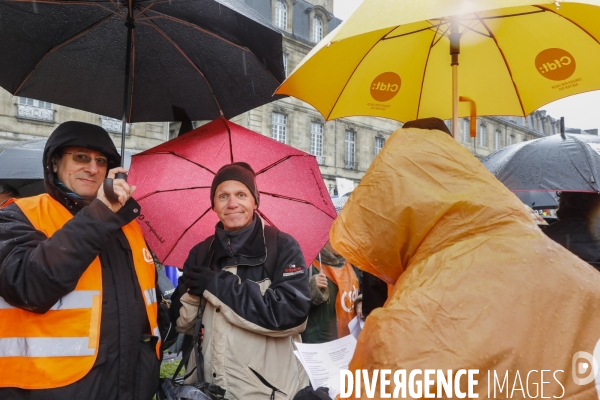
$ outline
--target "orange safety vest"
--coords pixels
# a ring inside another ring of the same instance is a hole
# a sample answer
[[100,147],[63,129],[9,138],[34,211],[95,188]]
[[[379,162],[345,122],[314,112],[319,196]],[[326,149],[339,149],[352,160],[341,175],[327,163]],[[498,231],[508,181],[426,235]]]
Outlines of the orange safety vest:
[[[74,290],[62,298],[46,313],[40,314],[13,307],[0,296],[0,375],[0,387],[16,387],[26,389],[48,389],[66,386],[83,378],[91,369],[95,362],[98,352],[102,302],[102,273],[100,260],[97,256],[80,278]],[[134,220],[122,229],[131,247],[136,273],[146,305],[146,310],[151,329],[151,334],[159,338],[156,348],[156,356],[160,358],[160,337],[157,321],[157,302],[155,288],[156,270],[139,226]],[[73,217],[67,209],[47,194],[32,197],[12,200],[22,211],[34,227],[49,238]]]
[[[337,285],[338,291],[335,303],[338,332],[338,337],[343,337],[350,334],[348,324],[355,316],[354,304],[355,300],[358,295],[359,284],[358,279],[350,263],[346,262],[342,267],[332,267],[326,264],[322,263],[323,271],[326,276]],[[312,265],[318,270],[321,271],[319,260],[315,260]]]

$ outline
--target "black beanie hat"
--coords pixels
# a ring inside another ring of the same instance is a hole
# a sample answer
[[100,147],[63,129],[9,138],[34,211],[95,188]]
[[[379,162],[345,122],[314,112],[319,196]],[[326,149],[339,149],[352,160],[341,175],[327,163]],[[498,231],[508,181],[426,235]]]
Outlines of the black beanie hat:
[[257,207],[259,206],[259,193],[256,186],[256,176],[254,171],[250,165],[244,162],[231,163],[220,168],[213,179],[211,187],[211,208],[214,209],[214,198],[217,187],[222,183],[229,180],[234,180],[243,183],[251,192],[255,200]]

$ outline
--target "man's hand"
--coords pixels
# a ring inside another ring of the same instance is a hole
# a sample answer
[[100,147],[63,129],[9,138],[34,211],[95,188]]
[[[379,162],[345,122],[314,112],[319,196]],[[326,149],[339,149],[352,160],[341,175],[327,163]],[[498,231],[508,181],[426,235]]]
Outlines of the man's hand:
[[355,307],[357,319],[364,320],[365,318],[362,312],[362,301],[356,303]]
[[322,269],[319,274],[315,275],[315,280],[316,286],[320,289],[324,289],[328,287],[327,277],[326,276],[323,272]]
[[204,292],[213,278],[215,277],[216,273],[209,268],[196,266],[192,266],[188,275],[188,280],[186,280],[185,285],[188,289],[188,292],[193,295],[200,297],[202,297]]
[[118,199],[118,202],[112,204],[106,197],[104,191],[104,184],[101,185],[98,191],[97,198],[100,200],[115,213],[119,211],[122,207],[132,196],[137,187],[128,185],[127,181],[123,179],[115,179],[114,180],[116,173],[128,173],[126,169],[119,167],[109,170],[107,177],[113,179],[113,189]]

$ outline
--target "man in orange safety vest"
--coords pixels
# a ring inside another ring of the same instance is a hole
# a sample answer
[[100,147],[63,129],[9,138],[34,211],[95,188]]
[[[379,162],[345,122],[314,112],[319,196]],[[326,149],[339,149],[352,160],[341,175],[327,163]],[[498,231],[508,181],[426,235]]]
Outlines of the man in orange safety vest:
[[141,206],[131,197],[136,189],[122,179],[114,179],[112,187],[119,201],[111,202],[104,193],[105,178],[114,178],[117,172],[128,172],[119,166],[120,157],[108,133],[100,126],[74,121],[60,124],[48,139],[43,155],[45,194],[33,197],[9,200],[0,210],[0,372],[0,399],[96,399],[101,400],[131,399],[150,400],[158,385],[161,341],[157,320],[156,269],[136,220]]

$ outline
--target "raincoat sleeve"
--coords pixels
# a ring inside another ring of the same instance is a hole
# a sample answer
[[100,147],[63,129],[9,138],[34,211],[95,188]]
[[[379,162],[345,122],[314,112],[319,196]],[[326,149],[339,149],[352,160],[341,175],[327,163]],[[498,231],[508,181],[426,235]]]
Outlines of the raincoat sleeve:
[[74,290],[80,277],[91,263],[101,252],[113,233],[135,218],[134,208],[140,209],[138,203],[131,199],[118,213],[114,213],[99,200],[96,200],[79,212],[50,238],[34,228],[15,203],[0,210],[0,295],[8,304],[37,313],[45,313],[62,297]]
[[219,308],[221,312],[230,323],[250,331],[268,336],[279,337],[289,336],[304,331],[310,306],[310,297],[308,279],[308,273],[300,247],[296,240],[287,234],[279,231],[277,244],[278,252],[278,257],[272,283],[267,279],[261,282],[256,282],[249,280],[242,282],[238,276],[226,271],[219,272],[209,285],[203,296],[215,306]]

